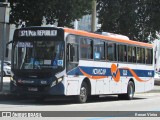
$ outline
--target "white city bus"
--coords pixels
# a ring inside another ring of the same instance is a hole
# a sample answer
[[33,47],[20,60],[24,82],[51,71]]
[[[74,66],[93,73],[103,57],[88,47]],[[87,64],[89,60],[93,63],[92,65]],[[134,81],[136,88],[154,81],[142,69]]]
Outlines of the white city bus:
[[11,88],[11,92],[20,94],[31,95],[42,97],[50,95],[55,96],[59,95],[68,96],[74,96],[78,102],[83,103],[87,101],[90,96],[94,96],[108,94],[117,94],[120,99],[133,99],[134,93],[137,92],[144,92],[152,89],[154,85],[154,79],[153,48],[151,44],[145,43],[109,36],[77,30],[66,28],[44,27],[28,27],[15,30],[13,41],[12,52],[12,67]]

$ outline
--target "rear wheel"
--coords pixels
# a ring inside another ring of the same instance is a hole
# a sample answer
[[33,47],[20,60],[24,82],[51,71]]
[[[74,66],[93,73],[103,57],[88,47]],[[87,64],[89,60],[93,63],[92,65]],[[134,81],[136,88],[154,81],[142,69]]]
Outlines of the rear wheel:
[[133,99],[135,90],[134,85],[135,84],[131,81],[130,81],[127,88],[127,99],[129,100]]
[[83,82],[80,89],[80,93],[77,97],[77,101],[80,103],[85,103],[87,101],[88,95],[88,88],[86,82]]
[[127,88],[127,93],[125,94],[119,94],[118,97],[120,99],[132,100],[134,96],[135,88],[134,87],[134,83],[131,81],[129,81]]

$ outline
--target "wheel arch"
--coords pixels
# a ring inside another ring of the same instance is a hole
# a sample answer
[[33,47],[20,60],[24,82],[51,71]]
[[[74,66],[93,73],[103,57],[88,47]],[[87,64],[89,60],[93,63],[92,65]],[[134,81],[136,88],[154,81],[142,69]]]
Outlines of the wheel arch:
[[89,95],[91,95],[91,84],[90,79],[86,77],[86,78],[83,79],[82,84],[84,81],[87,85],[89,91],[88,92]]

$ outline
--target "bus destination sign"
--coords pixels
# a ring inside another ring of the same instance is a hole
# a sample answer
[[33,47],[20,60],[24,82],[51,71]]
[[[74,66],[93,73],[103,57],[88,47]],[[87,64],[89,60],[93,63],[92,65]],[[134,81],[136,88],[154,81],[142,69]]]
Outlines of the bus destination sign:
[[46,36],[50,37],[57,36],[57,30],[20,30],[19,33],[19,37],[31,37],[42,36]]

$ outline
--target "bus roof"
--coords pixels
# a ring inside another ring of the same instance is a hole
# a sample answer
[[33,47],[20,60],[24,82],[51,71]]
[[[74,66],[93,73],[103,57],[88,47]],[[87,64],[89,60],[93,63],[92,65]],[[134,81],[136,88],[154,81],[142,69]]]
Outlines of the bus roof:
[[113,41],[116,42],[128,44],[133,45],[141,46],[146,47],[153,48],[153,45],[148,43],[141,42],[130,40],[119,38],[111,36],[102,35],[100,34],[92,33],[80,30],[76,30],[68,28],[64,28],[64,31],[68,33],[73,34],[85,36],[96,38],[107,40]]

